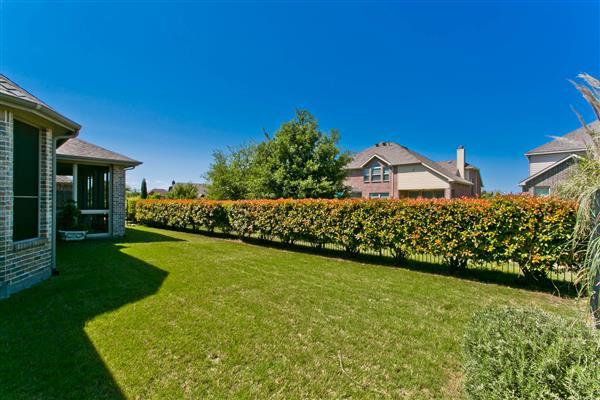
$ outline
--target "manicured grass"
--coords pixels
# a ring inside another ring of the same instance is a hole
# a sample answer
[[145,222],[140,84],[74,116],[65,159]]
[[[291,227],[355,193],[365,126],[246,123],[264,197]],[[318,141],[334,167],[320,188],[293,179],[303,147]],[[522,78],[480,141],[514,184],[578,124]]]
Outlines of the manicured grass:
[[430,399],[461,398],[460,343],[465,323],[474,311],[489,304],[535,305],[560,314],[576,314],[575,301],[544,294],[451,277],[275,249],[197,235],[136,227],[123,239],[60,244],[58,251],[60,275],[0,303],[0,399],[165,398],[399,398]]

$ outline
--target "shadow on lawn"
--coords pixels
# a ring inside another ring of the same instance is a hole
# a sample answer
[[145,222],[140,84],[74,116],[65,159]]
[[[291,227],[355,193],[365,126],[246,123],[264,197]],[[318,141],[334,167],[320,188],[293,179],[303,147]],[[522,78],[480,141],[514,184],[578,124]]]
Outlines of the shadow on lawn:
[[0,302],[0,399],[97,399],[102,398],[119,399],[125,397],[84,331],[86,322],[101,314],[140,300],[155,293],[168,274],[164,271],[122,252],[123,244],[144,242],[176,241],[177,239],[155,233],[129,230],[125,238],[114,240],[87,241],[80,243],[59,243],[57,252],[60,275]]
[[[491,270],[471,268],[458,270],[454,270],[443,264],[412,260],[406,260],[399,262],[390,257],[364,254],[352,255],[342,250],[319,248],[293,244],[287,244],[254,238],[243,238],[244,242],[261,246],[329,257],[339,258],[371,264],[403,268],[415,271],[453,277],[485,283],[498,284],[515,288],[544,292],[567,297],[574,297],[578,295],[576,287],[570,283],[549,280],[531,281],[519,275],[498,270]],[[219,237],[226,237],[222,234],[213,235]]]

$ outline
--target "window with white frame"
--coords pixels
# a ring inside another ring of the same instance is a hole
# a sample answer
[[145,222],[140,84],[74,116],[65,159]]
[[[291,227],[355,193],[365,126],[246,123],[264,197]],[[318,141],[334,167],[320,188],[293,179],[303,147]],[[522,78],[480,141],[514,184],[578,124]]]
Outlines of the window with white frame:
[[545,196],[549,196],[550,194],[550,187],[544,186],[537,186],[535,187],[534,188],[534,196],[544,197]]
[[370,169],[368,168],[364,168],[363,171],[363,181],[364,183],[368,183],[370,180]]
[[378,192],[376,193],[369,193],[369,198],[372,199],[385,199],[389,198],[389,192]]
[[390,180],[390,167],[386,166],[384,166],[383,169],[383,181],[385,182],[389,182]]
[[382,167],[380,166],[373,166],[371,169],[371,182],[381,182],[382,176]]

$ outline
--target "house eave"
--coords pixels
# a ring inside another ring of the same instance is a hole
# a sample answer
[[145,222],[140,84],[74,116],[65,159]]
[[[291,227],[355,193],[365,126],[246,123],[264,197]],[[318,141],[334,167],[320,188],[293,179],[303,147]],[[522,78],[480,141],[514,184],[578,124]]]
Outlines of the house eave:
[[535,174],[523,180],[519,183],[519,186],[524,186],[530,181],[551,170],[559,165],[560,165],[568,160],[581,158],[581,157],[575,154],[572,155],[564,158],[558,161],[539,171]]
[[351,168],[353,169],[357,169],[364,168],[364,166],[371,162],[374,158],[376,158],[382,161],[389,166],[392,166],[392,164],[387,160],[381,156],[376,154],[374,154],[366,161],[357,168]]
[[0,105],[28,112],[51,122],[56,125],[61,127],[68,131],[72,132],[76,137],[82,126],[46,106],[28,100],[17,98],[1,93],[0,94]]
[[68,161],[75,162],[79,161],[83,162],[96,163],[111,165],[119,165],[129,167],[134,167],[138,166],[142,164],[142,162],[136,160],[130,161],[97,158],[91,157],[74,156],[66,155],[56,154],[57,161]]
[[525,156],[537,155],[556,154],[561,154],[577,152],[583,152],[587,151],[587,148],[583,147],[585,148],[578,148],[566,150],[554,151],[549,151],[529,152],[525,153]]

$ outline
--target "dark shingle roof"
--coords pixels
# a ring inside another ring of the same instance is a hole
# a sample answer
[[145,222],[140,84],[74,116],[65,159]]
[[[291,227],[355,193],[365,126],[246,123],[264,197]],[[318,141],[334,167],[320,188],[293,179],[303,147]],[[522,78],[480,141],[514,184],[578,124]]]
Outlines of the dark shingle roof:
[[101,161],[116,164],[120,164],[132,166],[136,166],[141,164],[141,162],[90,143],[77,138],[72,138],[63,143],[56,151],[57,157],[59,159],[80,160]]
[[57,119],[62,123],[77,131],[80,129],[81,126],[60,114],[52,108],[35,96],[21,87],[4,75],[0,74],[0,99],[4,98],[12,102],[24,104],[31,109],[35,109],[36,111],[40,111],[47,116]]
[[[456,160],[450,160],[446,161],[441,161],[435,162],[438,164],[448,170],[452,173],[456,175],[458,175],[457,163]],[[470,168],[479,169],[479,168],[471,164],[467,163],[465,163],[465,168]]]
[[[591,138],[588,132],[583,126],[561,137],[557,137],[553,140],[527,152],[526,155],[545,153],[563,152],[572,151],[584,151],[591,142]],[[598,120],[588,124],[588,129],[598,131],[600,131],[600,123]]]
[[397,143],[393,142],[381,142],[362,151],[356,154],[348,165],[346,169],[358,169],[375,156],[382,159],[390,164],[394,166],[399,165],[422,164],[427,167],[448,178],[460,183],[471,184],[471,182],[458,176],[456,172],[452,172],[452,168],[433,161],[428,158]]
[[5,76],[0,74],[0,93],[20,99],[24,100],[44,106],[48,108],[51,108],[39,99],[27,91],[16,84]]

